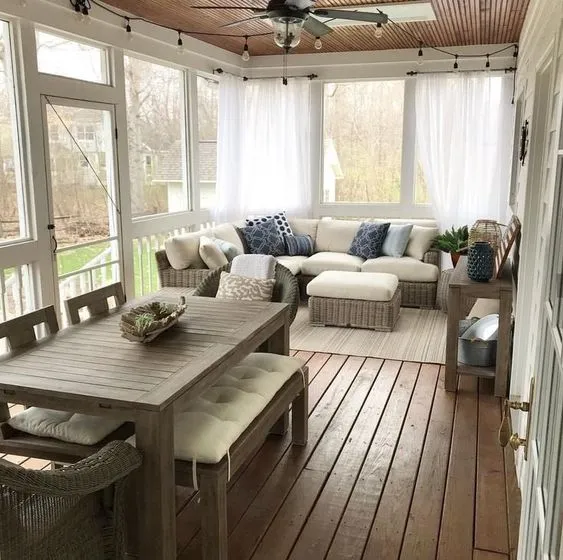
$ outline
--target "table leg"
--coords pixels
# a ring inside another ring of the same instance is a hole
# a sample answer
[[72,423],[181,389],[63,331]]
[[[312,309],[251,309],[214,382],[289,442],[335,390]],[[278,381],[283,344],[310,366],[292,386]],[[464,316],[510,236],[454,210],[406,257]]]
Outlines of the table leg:
[[459,324],[461,312],[461,294],[459,288],[450,286],[448,294],[447,340],[446,341],[446,360],[445,389],[448,391],[456,391],[457,387],[457,373],[458,351]]
[[[286,310],[284,324],[265,342],[265,351],[267,352],[285,355],[289,355],[289,314]],[[289,409],[279,418],[270,431],[272,434],[283,435],[288,431],[289,425]]]
[[495,396],[504,398],[507,396],[509,367],[510,359],[510,341],[512,306],[511,291],[501,290],[499,301],[499,321],[497,349],[495,385],[494,392]]
[[159,412],[141,412],[136,421],[136,446],[142,452],[143,460],[138,478],[138,485],[140,556],[141,560],[171,560],[176,558],[175,482],[174,457],[173,406]]

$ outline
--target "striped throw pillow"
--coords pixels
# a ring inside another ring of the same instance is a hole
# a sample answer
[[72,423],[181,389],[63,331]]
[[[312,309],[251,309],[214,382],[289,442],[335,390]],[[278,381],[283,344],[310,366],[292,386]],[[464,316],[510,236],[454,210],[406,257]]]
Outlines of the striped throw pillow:
[[304,234],[302,235],[285,235],[284,237],[286,249],[286,254],[289,256],[312,256],[314,249],[313,238],[309,235]]

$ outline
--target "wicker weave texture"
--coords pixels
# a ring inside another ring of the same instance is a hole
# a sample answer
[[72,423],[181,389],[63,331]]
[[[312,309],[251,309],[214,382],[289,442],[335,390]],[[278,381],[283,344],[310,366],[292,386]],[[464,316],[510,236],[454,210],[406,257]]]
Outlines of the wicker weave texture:
[[[275,283],[271,301],[286,303],[290,306],[290,323],[292,323],[296,316],[299,303],[299,287],[298,282],[294,275],[285,267],[277,262],[275,269]],[[193,294],[194,296],[209,297],[215,297],[219,288],[220,276],[223,271],[228,272],[231,265],[229,264],[211,271],[196,289]]]
[[311,296],[308,301],[310,322],[317,325],[328,326],[367,328],[379,331],[392,331],[399,316],[401,301],[401,291],[398,287],[391,301],[371,301]]
[[0,559],[5,560],[114,560],[124,557],[125,489],[128,474],[141,465],[141,455],[135,448],[124,442],[112,442],[90,457],[68,467],[51,471],[33,471],[0,460]]
[[179,270],[172,268],[169,262],[165,250],[155,252],[156,263],[161,287],[175,287],[196,288],[212,271],[209,269],[190,269],[190,268]]

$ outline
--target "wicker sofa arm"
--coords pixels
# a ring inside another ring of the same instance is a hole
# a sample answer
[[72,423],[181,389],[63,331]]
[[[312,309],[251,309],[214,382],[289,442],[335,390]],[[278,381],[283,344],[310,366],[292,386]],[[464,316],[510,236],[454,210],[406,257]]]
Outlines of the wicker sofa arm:
[[158,274],[161,287],[175,287],[196,288],[210,273],[211,269],[200,269],[190,268],[178,270],[171,266],[164,250],[160,250],[155,253]]
[[75,464],[60,469],[48,471],[39,471],[26,469],[13,464],[0,463],[0,484],[17,491],[29,494],[38,494],[63,497],[86,495],[99,491],[111,485],[126,476],[141,465],[141,455],[139,451],[129,444],[121,441],[115,441],[108,444],[95,454]]
[[441,268],[441,251],[434,249],[430,249],[424,254],[423,258],[423,262],[437,266],[439,268]]

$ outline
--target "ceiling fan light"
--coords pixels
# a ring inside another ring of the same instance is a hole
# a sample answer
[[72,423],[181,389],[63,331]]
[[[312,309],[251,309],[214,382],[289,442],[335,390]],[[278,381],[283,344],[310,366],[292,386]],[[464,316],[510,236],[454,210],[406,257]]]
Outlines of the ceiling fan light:
[[293,48],[299,44],[301,37],[301,33],[303,28],[304,20],[300,18],[283,16],[271,19],[274,30],[274,42],[280,47],[286,49]]

